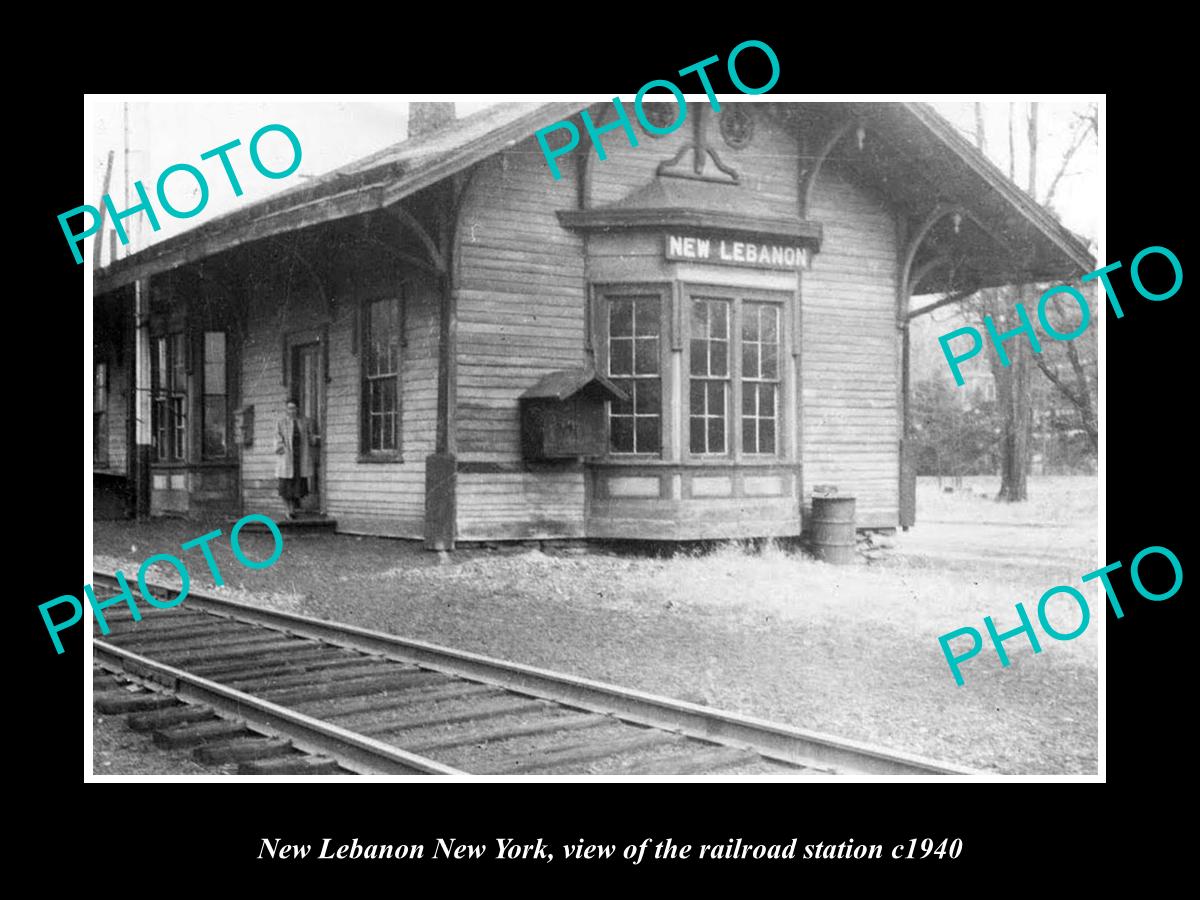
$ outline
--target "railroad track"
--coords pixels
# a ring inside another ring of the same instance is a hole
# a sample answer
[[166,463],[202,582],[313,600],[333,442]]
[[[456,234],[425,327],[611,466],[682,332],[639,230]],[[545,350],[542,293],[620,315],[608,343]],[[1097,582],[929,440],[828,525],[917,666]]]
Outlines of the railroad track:
[[[94,703],[101,712],[128,714],[129,727],[152,733],[159,746],[193,749],[198,760],[213,764],[237,763],[239,773],[510,775],[532,774],[668,775],[978,775],[975,770],[585,679],[350,626],[224,600],[192,590],[179,608],[148,610],[137,623],[123,603],[104,610],[111,634],[94,633]],[[98,600],[116,595],[118,586],[113,574],[96,571],[92,582]],[[178,589],[149,584],[156,596],[173,596]]]

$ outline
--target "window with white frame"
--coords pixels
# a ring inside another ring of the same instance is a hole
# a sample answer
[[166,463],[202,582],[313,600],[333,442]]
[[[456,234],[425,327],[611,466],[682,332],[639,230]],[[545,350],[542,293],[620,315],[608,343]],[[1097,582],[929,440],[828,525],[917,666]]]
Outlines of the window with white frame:
[[186,460],[186,442],[187,420],[186,416],[187,382],[186,335],[181,331],[156,337],[154,343],[154,389],[153,428],[156,459],[161,462],[180,462]]
[[687,448],[691,456],[754,457],[778,457],[781,452],[781,358],[783,354],[783,304],[730,293],[720,297],[719,292],[689,291],[687,386]]
[[629,399],[610,403],[609,424],[610,452],[614,454],[660,454],[662,447],[662,408],[661,339],[662,301],[658,295],[607,296],[607,317],[606,352],[609,376],[625,393]]
[[391,458],[399,455],[401,406],[400,387],[402,332],[402,296],[369,301],[363,307],[362,364],[361,450],[365,454]]

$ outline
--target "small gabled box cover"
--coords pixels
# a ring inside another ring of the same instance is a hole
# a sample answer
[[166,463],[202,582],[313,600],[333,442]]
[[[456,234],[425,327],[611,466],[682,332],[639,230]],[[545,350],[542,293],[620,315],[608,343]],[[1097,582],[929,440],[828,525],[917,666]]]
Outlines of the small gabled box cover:
[[588,367],[549,373],[520,396],[522,453],[526,460],[566,459],[603,455],[606,444],[605,401],[628,399],[626,394],[608,379]]
[[610,380],[589,367],[550,372],[521,395],[521,399],[553,399],[561,402],[582,393],[601,393],[600,400],[628,400],[627,395]]

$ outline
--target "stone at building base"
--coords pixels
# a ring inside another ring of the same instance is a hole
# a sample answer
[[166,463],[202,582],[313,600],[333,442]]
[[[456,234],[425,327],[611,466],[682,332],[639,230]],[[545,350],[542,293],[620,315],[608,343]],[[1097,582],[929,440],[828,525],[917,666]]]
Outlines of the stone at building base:
[[881,529],[862,529],[857,532],[856,541],[856,549],[859,556],[870,562],[884,560],[891,556],[896,544],[895,536],[896,528],[883,528]]
[[425,549],[444,551],[455,550],[456,525],[457,467],[456,456],[452,454],[435,453],[427,456],[425,472]]

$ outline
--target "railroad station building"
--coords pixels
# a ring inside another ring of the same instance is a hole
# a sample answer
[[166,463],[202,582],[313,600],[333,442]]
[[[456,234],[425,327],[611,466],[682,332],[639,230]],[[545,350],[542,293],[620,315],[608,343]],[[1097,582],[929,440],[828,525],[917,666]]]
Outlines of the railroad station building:
[[[416,104],[407,141],[206,222],[97,271],[94,283],[94,461],[96,501],[138,515],[288,515],[275,481],[275,428],[288,398],[295,399],[322,436],[304,516],[342,532],[420,539],[433,549],[461,542],[569,538],[679,540],[800,535],[816,484],[856,496],[859,528],[893,528],[914,523],[914,476],[905,448],[908,328],[914,296],[961,297],[984,286],[1072,279],[1095,267],[1084,243],[1027,195],[924,103],[722,103],[719,112],[692,102],[684,126],[663,137],[638,129],[638,147],[619,129],[604,134],[605,160],[598,160],[578,116],[586,108],[597,124],[612,116],[612,104],[501,104],[457,120],[451,104]],[[552,176],[534,133],[568,119],[586,136]],[[670,125],[678,109],[673,103],[646,105],[649,119]]]

